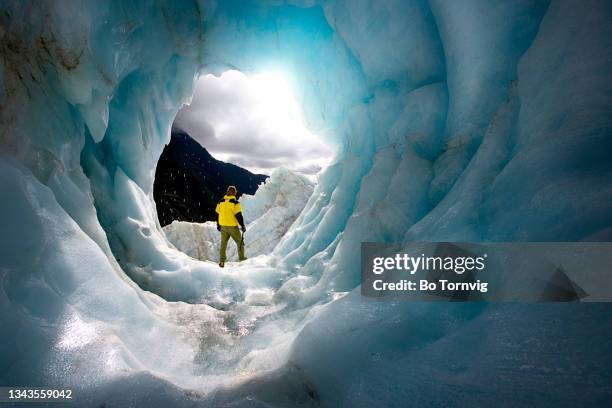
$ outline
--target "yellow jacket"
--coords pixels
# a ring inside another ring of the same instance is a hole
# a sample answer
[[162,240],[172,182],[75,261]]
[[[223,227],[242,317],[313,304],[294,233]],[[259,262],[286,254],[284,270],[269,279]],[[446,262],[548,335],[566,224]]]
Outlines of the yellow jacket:
[[226,195],[217,205],[215,210],[218,215],[218,224],[221,226],[234,226],[243,225],[243,222],[240,203],[237,201],[235,196]]

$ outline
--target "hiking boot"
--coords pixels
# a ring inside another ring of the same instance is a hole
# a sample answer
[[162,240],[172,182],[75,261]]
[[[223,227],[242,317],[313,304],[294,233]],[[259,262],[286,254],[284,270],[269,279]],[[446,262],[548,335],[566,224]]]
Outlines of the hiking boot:
[[219,263],[219,267],[223,268],[224,266],[224,262],[222,261],[220,262]]

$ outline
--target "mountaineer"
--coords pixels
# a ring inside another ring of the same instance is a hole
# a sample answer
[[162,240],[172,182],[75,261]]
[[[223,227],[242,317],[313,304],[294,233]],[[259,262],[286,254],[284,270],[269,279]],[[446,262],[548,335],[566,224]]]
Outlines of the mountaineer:
[[[239,261],[245,260],[244,249],[244,244],[243,237],[240,231],[241,228],[243,234],[246,230],[240,204],[236,198],[237,190],[235,186],[229,186],[226,194],[222,200],[218,203],[215,210],[218,215],[217,228],[221,233],[220,258],[219,266],[223,268],[226,258],[226,250],[228,241],[230,237],[236,242],[238,250]],[[237,226],[240,225],[240,229]]]

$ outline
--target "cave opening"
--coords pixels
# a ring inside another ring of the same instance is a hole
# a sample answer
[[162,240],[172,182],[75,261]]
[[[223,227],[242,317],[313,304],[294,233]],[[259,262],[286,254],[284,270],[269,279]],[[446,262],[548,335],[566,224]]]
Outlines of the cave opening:
[[[196,81],[192,101],[179,110],[172,124],[170,141],[165,147],[156,165],[153,194],[159,221],[169,240],[180,250],[197,259],[212,260],[216,258],[217,245],[215,207],[230,185],[237,187],[237,198],[247,197],[243,210],[247,224],[253,223],[258,235],[257,244],[249,251],[253,256],[271,251],[305,206],[316,185],[318,173],[329,164],[333,156],[332,147],[307,128],[298,100],[288,76],[279,70],[246,75],[238,70],[228,70],[217,76],[210,74],[201,75]],[[258,197],[253,196],[265,182],[267,190]],[[272,216],[264,217],[269,211],[273,212]],[[273,225],[272,231],[263,225]]]

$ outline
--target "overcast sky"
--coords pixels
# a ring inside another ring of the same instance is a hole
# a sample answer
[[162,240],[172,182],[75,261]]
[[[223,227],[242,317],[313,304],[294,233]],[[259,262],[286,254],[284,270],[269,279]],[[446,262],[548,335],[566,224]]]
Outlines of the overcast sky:
[[226,71],[219,78],[212,75],[201,76],[198,81],[191,104],[182,108],[175,119],[174,125],[188,133],[218,159],[244,167],[254,172],[269,174],[275,167],[284,166],[307,175],[314,175],[323,167],[327,165],[333,156],[333,150],[319,138],[304,127],[301,111],[293,94],[289,83],[279,74],[262,74],[248,77],[239,71]]

